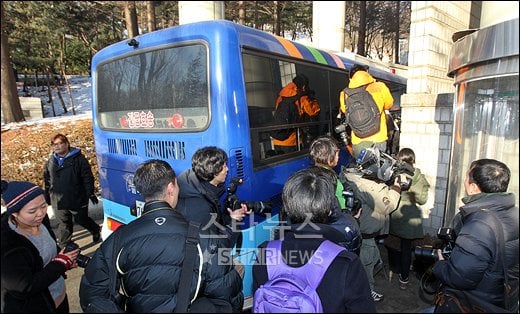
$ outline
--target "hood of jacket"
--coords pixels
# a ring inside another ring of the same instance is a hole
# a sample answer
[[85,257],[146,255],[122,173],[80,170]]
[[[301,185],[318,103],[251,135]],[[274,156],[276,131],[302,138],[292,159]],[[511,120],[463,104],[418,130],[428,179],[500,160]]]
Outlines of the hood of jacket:
[[359,71],[354,74],[354,76],[350,79],[348,88],[356,88],[365,85],[375,82],[375,79],[367,72],[363,71]]

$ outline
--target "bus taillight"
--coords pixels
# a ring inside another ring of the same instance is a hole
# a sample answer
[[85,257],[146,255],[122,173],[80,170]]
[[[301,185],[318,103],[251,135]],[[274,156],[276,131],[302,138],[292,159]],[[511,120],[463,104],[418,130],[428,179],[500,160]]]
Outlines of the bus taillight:
[[177,113],[173,115],[172,116],[169,120],[170,127],[171,126],[175,128],[180,128],[182,127],[184,123],[184,119],[182,115]]
[[109,230],[114,231],[121,226],[125,224],[122,223],[117,221],[110,218],[107,218],[107,226]]

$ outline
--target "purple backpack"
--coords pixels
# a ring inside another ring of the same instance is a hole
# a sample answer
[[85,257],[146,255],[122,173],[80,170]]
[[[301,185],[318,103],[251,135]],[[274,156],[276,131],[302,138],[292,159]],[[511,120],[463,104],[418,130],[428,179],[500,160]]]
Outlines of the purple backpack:
[[293,267],[286,265],[282,258],[281,249],[282,240],[273,240],[268,243],[265,252],[268,277],[268,281],[259,287],[254,294],[254,300],[253,313],[323,313],[323,308],[319,297],[316,290],[328,268],[337,255],[346,248],[335,244],[328,240],[323,241],[306,264],[300,267]]

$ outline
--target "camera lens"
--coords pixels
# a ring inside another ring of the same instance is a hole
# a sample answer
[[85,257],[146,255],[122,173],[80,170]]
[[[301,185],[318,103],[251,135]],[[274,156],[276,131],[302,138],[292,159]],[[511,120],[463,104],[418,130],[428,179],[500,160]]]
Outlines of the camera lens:
[[415,249],[414,254],[415,252],[415,256],[426,257],[436,258],[437,257],[436,250],[431,246],[417,246]]
[[252,202],[246,202],[246,205],[254,212],[258,214],[265,215],[266,213],[270,213],[272,208],[270,204],[265,202],[259,201],[256,201]]

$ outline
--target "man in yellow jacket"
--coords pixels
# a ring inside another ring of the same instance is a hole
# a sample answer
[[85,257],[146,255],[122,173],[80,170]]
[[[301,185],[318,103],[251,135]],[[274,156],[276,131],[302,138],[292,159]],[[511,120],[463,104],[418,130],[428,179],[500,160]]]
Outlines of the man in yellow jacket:
[[[318,116],[320,109],[318,101],[313,97],[309,85],[309,79],[303,74],[299,74],[294,77],[292,81],[282,88],[278,96],[275,106],[275,111],[281,106],[286,105],[290,107],[279,119],[281,121],[276,121],[275,115],[275,123],[280,124],[288,124],[311,121],[309,119]],[[296,131],[292,128],[279,130],[272,135],[273,139],[273,143],[277,151],[288,152],[296,150],[297,146]],[[300,144],[302,140],[300,137]]]
[[[384,110],[389,110],[393,104],[393,98],[391,92],[384,82],[377,82],[368,72],[368,67],[361,65],[354,65],[350,71],[350,79],[348,88],[356,88],[367,85],[366,89],[372,96],[379,109],[380,115],[380,128],[378,132],[370,136],[364,138],[360,138],[355,135],[354,132],[351,132],[351,138],[354,158],[357,158],[362,150],[376,144],[376,147],[381,151],[385,152],[388,138],[386,123],[386,115],[384,114]],[[340,96],[340,110],[342,114],[346,114],[346,105],[345,101],[347,96],[344,91],[341,91]]]

